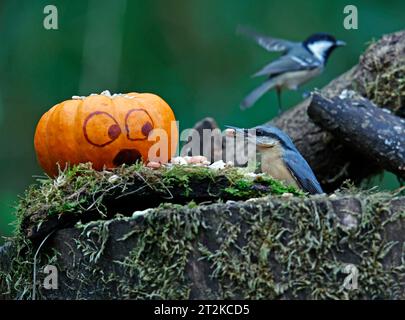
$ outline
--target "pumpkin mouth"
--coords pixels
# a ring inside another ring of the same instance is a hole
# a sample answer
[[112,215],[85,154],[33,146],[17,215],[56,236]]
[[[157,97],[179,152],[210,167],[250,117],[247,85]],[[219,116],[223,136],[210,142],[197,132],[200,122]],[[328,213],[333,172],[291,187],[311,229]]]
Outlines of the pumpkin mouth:
[[114,158],[112,163],[116,166],[120,166],[124,164],[130,165],[136,163],[136,161],[141,159],[142,158],[141,154],[138,150],[134,149],[122,149]]

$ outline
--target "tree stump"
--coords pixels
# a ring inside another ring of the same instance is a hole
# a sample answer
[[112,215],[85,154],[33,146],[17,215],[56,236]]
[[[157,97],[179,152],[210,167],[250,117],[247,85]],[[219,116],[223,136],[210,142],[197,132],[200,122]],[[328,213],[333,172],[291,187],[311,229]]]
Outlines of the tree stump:
[[[172,205],[150,210],[134,217],[119,217],[105,221],[96,221],[57,231],[44,244],[37,259],[37,283],[35,287],[36,297],[43,299],[405,299],[404,243],[405,237],[405,198],[384,194],[363,194],[359,193],[301,198],[268,197],[242,202],[232,201],[195,207]],[[7,281],[2,281],[0,287],[3,294],[8,292],[8,297],[29,299],[32,294],[32,273],[33,253],[24,257],[25,269],[16,255],[11,261]],[[56,265],[58,272],[58,290],[46,290],[42,285],[45,275],[42,271],[46,265]],[[15,291],[8,289],[7,283],[12,284]]]

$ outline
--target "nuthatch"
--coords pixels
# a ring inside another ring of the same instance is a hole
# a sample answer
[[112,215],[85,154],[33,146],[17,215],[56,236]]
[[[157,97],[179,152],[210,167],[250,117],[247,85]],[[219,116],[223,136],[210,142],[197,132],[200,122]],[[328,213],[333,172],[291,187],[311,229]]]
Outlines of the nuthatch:
[[[279,180],[283,181],[288,185],[292,185],[312,194],[320,194],[324,192],[308,163],[302,156],[293,143],[290,137],[278,128],[268,125],[264,125],[255,127],[251,129],[244,129],[228,126],[229,130],[233,130],[234,137],[238,133],[243,135],[250,143],[255,143],[257,152],[261,154],[261,168],[262,172],[266,173]],[[232,134],[228,130],[227,134]]]

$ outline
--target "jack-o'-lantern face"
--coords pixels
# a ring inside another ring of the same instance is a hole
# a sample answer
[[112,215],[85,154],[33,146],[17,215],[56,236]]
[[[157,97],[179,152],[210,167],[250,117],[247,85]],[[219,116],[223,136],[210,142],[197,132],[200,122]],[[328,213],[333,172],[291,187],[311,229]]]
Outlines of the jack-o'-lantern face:
[[[95,111],[89,114],[85,120],[83,126],[83,134],[88,143],[94,146],[102,148],[110,144],[119,139],[122,134],[130,141],[140,141],[147,140],[149,133],[153,130],[154,126],[152,119],[146,110],[142,109],[130,109],[125,116],[125,124],[121,126],[117,121],[110,113],[102,111]],[[124,164],[133,164],[143,156],[137,149],[121,149],[112,160],[114,166],[118,166]]]
[[126,164],[132,164],[139,160],[148,161],[148,151],[156,141],[148,138],[155,128],[164,129],[168,136],[167,151],[168,157],[166,161],[173,155],[177,146],[178,131],[174,123],[176,119],[171,109],[162,99],[155,95],[130,93],[131,94],[113,96],[105,95],[93,95],[83,99],[69,100],[55,106],[42,117],[37,127],[35,138],[35,147],[40,164],[48,174],[53,175],[57,174],[57,162],[62,168],[66,163],[73,164],[92,162],[94,169],[101,170],[104,166],[111,168]]

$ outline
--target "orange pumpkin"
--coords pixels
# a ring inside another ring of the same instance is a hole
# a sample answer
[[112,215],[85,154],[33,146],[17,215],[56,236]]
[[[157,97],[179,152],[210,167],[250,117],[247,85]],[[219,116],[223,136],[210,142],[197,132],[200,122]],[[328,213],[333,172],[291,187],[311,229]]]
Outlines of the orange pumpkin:
[[72,100],[68,100],[56,105],[43,115],[36,128],[34,143],[39,163],[48,175],[55,176],[58,172],[58,164],[62,169],[67,164],[75,164],[92,162],[94,169],[100,170],[104,167],[113,168],[124,164],[131,164],[141,159],[145,162],[149,160],[148,153],[152,147],[160,138],[151,139],[151,134],[159,129],[163,129],[167,134],[167,139],[163,146],[166,156],[163,162],[168,161],[174,154],[177,147],[178,132],[173,111],[167,103],[157,95],[146,93],[132,93],[115,95],[111,96],[108,91],[98,95],[92,95],[88,97],[76,97]]

